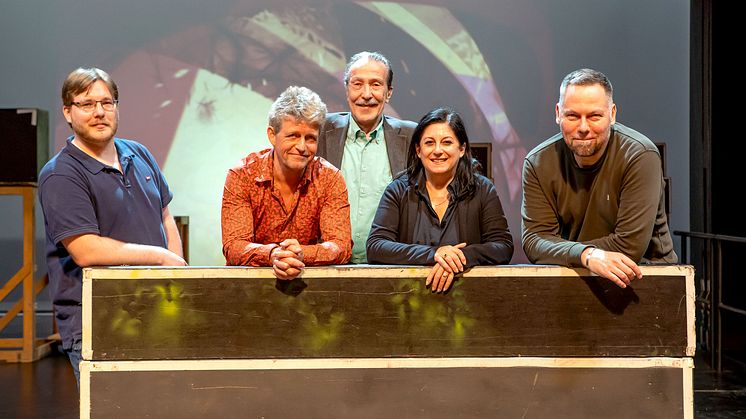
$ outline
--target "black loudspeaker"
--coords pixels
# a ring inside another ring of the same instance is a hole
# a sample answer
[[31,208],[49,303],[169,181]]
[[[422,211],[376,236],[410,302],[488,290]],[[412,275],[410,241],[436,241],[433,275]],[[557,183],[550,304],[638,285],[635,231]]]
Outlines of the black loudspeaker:
[[49,127],[48,112],[40,109],[26,108],[18,108],[14,109],[0,109],[0,182],[16,183],[23,182],[37,182],[39,172],[50,156]]

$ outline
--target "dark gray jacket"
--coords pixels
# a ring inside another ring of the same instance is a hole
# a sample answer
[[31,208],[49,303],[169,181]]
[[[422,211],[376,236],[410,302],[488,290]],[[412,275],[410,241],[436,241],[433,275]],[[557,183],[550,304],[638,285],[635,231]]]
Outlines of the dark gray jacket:
[[[342,157],[351,116],[350,112],[327,113],[326,121],[321,128],[318,142],[317,155],[324,158],[337,168],[341,168]],[[383,124],[384,134],[391,171],[394,177],[406,168],[406,161],[410,138],[416,126],[414,122],[395,118],[385,115]]]
[[[423,189],[409,184],[408,177],[404,175],[394,180],[387,188],[382,198],[373,222],[367,244],[367,255],[369,263],[421,265],[433,265],[436,249],[442,245],[454,245],[458,243],[440,243],[434,246],[422,244],[422,239],[414,236],[418,217],[427,216],[422,213],[429,210],[429,203],[418,190]],[[476,187],[473,195],[469,197],[458,197],[455,202],[448,205],[456,205],[453,221],[457,223],[458,241],[468,243],[462,250],[467,260],[466,266],[505,264],[510,262],[514,248],[513,241],[503,209],[493,183],[485,177],[477,174],[475,178]]]

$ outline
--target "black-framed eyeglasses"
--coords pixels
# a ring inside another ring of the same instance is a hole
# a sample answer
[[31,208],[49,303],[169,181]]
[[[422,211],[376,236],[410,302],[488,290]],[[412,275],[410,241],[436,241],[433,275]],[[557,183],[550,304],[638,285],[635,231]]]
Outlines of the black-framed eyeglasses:
[[110,112],[115,110],[118,104],[118,100],[106,99],[94,101],[74,102],[70,104],[77,106],[81,110],[87,113],[90,113],[94,111],[99,103],[100,103],[104,111]]

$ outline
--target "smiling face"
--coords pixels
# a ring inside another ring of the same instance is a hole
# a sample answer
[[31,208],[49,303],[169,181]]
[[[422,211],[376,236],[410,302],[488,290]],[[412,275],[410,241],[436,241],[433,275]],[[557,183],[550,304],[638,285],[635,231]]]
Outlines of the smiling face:
[[298,176],[302,174],[315,155],[317,150],[317,141],[319,133],[319,125],[309,124],[291,117],[285,117],[282,121],[279,131],[276,133],[270,125],[267,129],[267,133],[269,140],[274,147],[274,168],[288,175]]
[[417,155],[420,159],[425,170],[425,174],[428,179],[435,177],[441,177],[454,178],[459,159],[465,154],[465,146],[459,143],[454,132],[447,123],[435,123],[428,126],[424,129],[420,140],[416,147]]
[[611,126],[615,121],[616,107],[600,84],[591,85],[571,85],[567,87],[564,96],[563,102],[556,105],[556,121],[559,125],[566,144],[572,151],[578,164],[583,168],[594,164],[600,159],[604,152],[609,139]]
[[[66,120],[72,127],[76,142],[85,147],[96,150],[107,146],[113,139],[118,127],[118,106],[110,111],[105,111],[100,103],[96,103],[92,112],[85,112],[78,105],[63,106],[63,114]],[[114,101],[113,96],[106,84],[102,80],[97,80],[85,91],[73,97],[73,102],[80,104],[99,101]]]
[[387,83],[388,69],[384,63],[366,58],[362,58],[350,67],[349,80],[346,87],[348,105],[355,121],[364,132],[368,133],[376,127],[383,113],[385,106],[392,94],[392,88]]

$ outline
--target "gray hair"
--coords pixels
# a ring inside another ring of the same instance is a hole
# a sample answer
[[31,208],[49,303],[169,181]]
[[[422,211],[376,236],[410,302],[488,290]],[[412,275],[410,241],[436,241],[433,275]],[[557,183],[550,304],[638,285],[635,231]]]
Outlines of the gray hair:
[[270,126],[277,132],[281,129],[283,118],[290,117],[307,124],[321,126],[325,119],[327,111],[327,107],[321,99],[318,94],[305,87],[294,86],[290,86],[275,100],[270,109],[268,118]]
[[346,66],[344,74],[344,81],[345,87],[348,83],[350,78],[350,74],[352,66],[361,60],[366,59],[384,64],[387,69],[387,87],[391,90],[393,81],[393,71],[389,61],[385,56],[378,52],[364,51],[357,53],[351,57]]
[[588,86],[598,84],[603,87],[610,102],[613,102],[613,88],[611,83],[607,77],[602,73],[596,70],[585,68],[573,71],[564,77],[560,87],[559,103],[562,105],[567,87],[573,85]]

